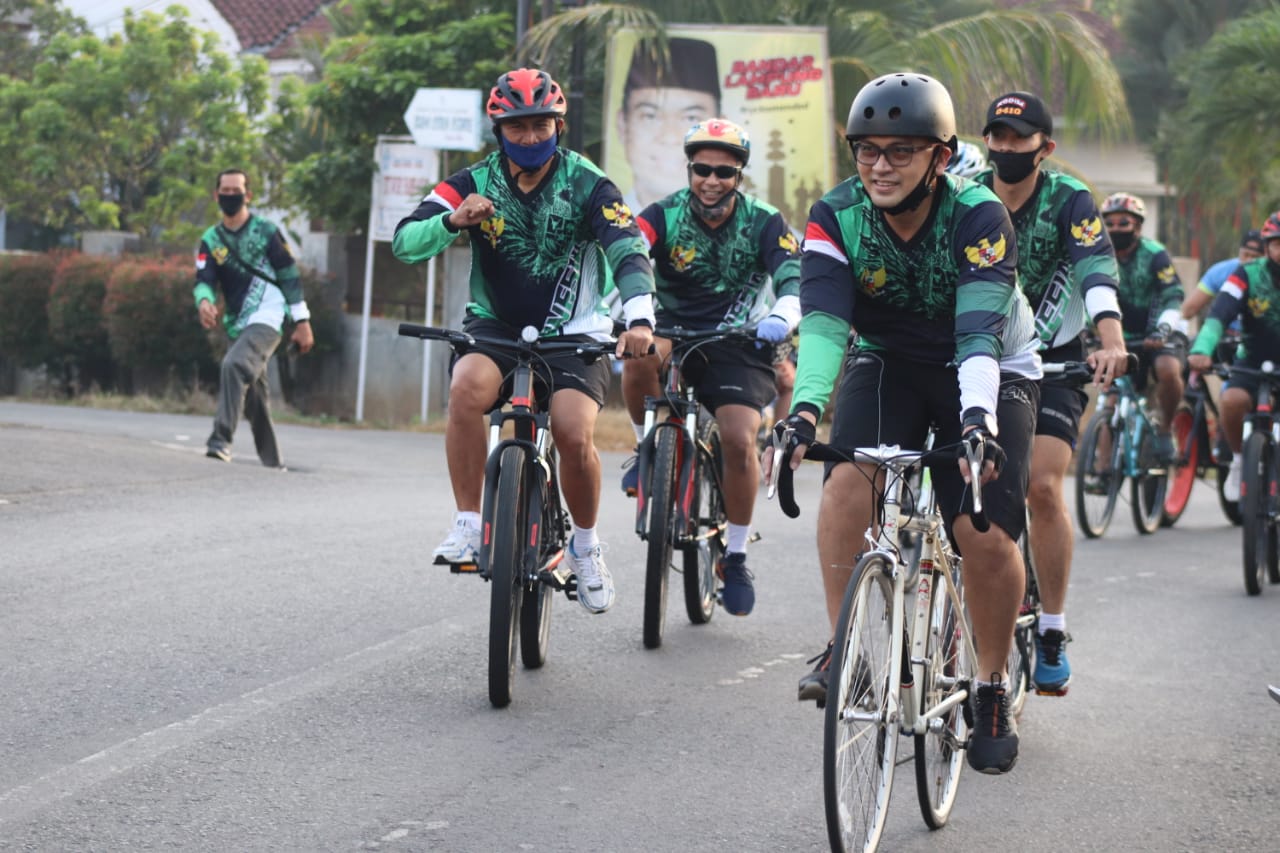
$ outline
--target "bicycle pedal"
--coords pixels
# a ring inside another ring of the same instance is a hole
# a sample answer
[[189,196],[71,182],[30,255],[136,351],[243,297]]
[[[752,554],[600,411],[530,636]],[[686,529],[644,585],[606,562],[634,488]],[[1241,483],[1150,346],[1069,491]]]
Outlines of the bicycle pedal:
[[477,563],[472,562],[466,563],[448,563],[449,569],[451,574],[479,574],[479,568]]
[[1044,696],[1059,697],[1067,695],[1069,688],[1065,685],[1060,688],[1047,690],[1036,687],[1034,691],[1036,695]]

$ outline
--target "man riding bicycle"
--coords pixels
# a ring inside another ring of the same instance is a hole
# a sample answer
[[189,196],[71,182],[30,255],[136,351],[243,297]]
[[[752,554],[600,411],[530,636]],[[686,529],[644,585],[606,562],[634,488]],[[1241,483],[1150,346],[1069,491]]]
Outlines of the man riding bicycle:
[[[717,421],[723,452],[723,492],[728,529],[725,554],[717,570],[723,581],[722,602],[729,614],[749,615],[754,605],[753,577],[746,564],[746,550],[760,474],[756,443],[763,408],[775,395],[772,345],[786,339],[800,319],[798,244],[780,213],[767,203],[741,191],[742,173],[751,153],[747,131],[730,121],[717,117],[695,124],[684,136],[689,185],[642,210],[637,221],[656,265],[657,322],[661,326],[680,326],[691,331],[738,328],[747,324],[753,305],[770,280],[777,299],[768,315],[757,326],[757,337],[767,345],[750,349],[724,341],[705,345],[684,362],[684,374]],[[671,351],[671,341],[658,337],[656,355],[623,364],[623,394],[638,440],[643,439],[645,397],[660,395],[660,367]],[[633,465],[624,476],[623,491],[635,493],[637,468]]]
[[[399,259],[415,264],[441,253],[463,228],[469,232],[472,254],[471,295],[463,328],[475,336],[518,340],[522,327],[534,326],[542,339],[604,340],[613,326],[601,300],[609,280],[606,263],[621,294],[627,330],[618,337],[617,356],[640,356],[652,347],[653,279],[641,236],[616,186],[587,159],[558,145],[568,106],[559,85],[544,71],[524,68],[503,73],[489,95],[485,111],[492,121],[500,150],[443,180],[396,230],[392,248]],[[550,404],[552,433],[560,459],[560,483],[575,528],[568,554],[578,578],[578,600],[590,612],[601,613],[613,606],[614,583],[604,562],[596,529],[601,477],[599,457],[593,442],[594,426],[609,385],[609,366],[602,361],[589,366],[570,354],[545,359],[554,391]],[[445,448],[457,510],[454,527],[434,553],[438,563],[474,562],[481,544],[480,514],[487,445],[483,416],[499,398],[512,364],[507,357],[476,351],[456,359],[452,366]]]
[[1170,431],[1174,416],[1182,400],[1184,388],[1182,376],[1183,348],[1168,341],[1167,332],[1174,331],[1185,334],[1188,327],[1179,310],[1184,296],[1180,279],[1165,247],[1156,240],[1141,235],[1146,210],[1143,199],[1121,191],[1104,199],[1101,211],[1119,266],[1118,294],[1125,336],[1145,338],[1146,344],[1137,351],[1139,365],[1132,378],[1134,386],[1140,392],[1145,390],[1148,374],[1153,371],[1156,378],[1155,398],[1162,419],[1155,433],[1160,462],[1169,463],[1176,459],[1177,451]]
[[[1279,210],[1269,216],[1260,231],[1264,252],[1261,257],[1240,265],[1231,273],[1213,301],[1210,312],[1192,347],[1188,362],[1192,369],[1203,372],[1212,369],[1212,356],[1225,328],[1239,316],[1242,330],[1239,365],[1256,370],[1267,359],[1280,364],[1280,216]],[[1221,396],[1221,424],[1233,456],[1224,486],[1224,493],[1230,501],[1240,498],[1243,420],[1254,408],[1260,379],[1233,370]]]
[[[1017,761],[1018,737],[1009,712],[1005,667],[1022,598],[1025,571],[1016,541],[1025,526],[1025,495],[1040,376],[1039,343],[1029,306],[1016,285],[1017,246],[1009,214],[990,189],[944,173],[957,142],[954,110],[948,90],[934,79],[912,72],[881,76],[864,86],[852,103],[846,128],[859,174],[837,186],[811,208],[802,255],[800,357],[790,424],[798,437],[790,465],[798,466],[844,362],[830,443],[840,447],[894,445],[921,450],[931,425],[936,431],[936,446],[955,445],[965,436],[984,439],[983,505],[992,527],[980,534],[967,514],[973,510],[967,469],[951,463],[932,468],[933,483],[948,531],[963,556],[963,578],[978,650],[977,671],[987,676],[976,683],[973,698],[974,726],[966,760],[981,772],[1003,773]],[[845,587],[875,509],[874,467],[844,463],[828,465],[818,520],[818,549],[830,622],[836,624]],[[799,684],[799,698],[825,701],[830,646]],[[860,340],[852,352],[845,352],[850,325],[856,326]]]
[[[1105,238],[1098,209],[1088,188],[1074,177],[1042,167],[1055,148],[1051,116],[1042,101],[1032,93],[1014,92],[996,98],[989,106],[983,133],[994,169],[983,172],[976,181],[992,189],[1008,209],[1018,238],[1018,280],[1034,311],[1043,363],[1087,360],[1081,333],[1091,317],[1102,346],[1087,358],[1094,371],[1094,381],[1104,388],[1126,368],[1126,352],[1117,293],[1117,266],[1110,242]],[[1040,693],[1064,695],[1072,675],[1063,645],[1067,642],[1065,604],[1074,540],[1071,517],[1063,496],[1064,478],[1071,461],[1087,396],[1079,387],[1043,383],[1032,451],[1028,505],[1031,514],[1029,536],[1043,608],[1038,624],[1033,682]]]

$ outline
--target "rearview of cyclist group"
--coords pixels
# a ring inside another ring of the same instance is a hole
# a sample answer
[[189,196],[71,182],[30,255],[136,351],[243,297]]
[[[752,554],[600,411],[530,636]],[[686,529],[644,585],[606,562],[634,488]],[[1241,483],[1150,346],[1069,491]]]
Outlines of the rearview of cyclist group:
[[[863,86],[850,105],[845,132],[856,170],[812,205],[805,223],[793,223],[742,184],[753,151],[749,133],[731,117],[711,116],[692,123],[683,139],[687,182],[640,210],[631,210],[614,183],[586,157],[561,146],[569,102],[548,72],[521,67],[501,75],[485,103],[498,150],[442,180],[394,232],[394,254],[407,264],[429,260],[467,231],[471,250],[470,301],[451,327],[481,339],[517,340],[531,327],[538,342],[612,342],[641,463],[623,469],[622,491],[643,504],[636,531],[666,557],[687,546],[686,571],[696,571],[701,553],[720,605],[729,615],[748,616],[768,570],[748,553],[759,483],[779,465],[797,469],[827,416],[830,447],[923,451],[932,440],[930,479],[949,544],[961,560],[960,583],[976,652],[966,711],[965,760],[982,773],[1007,773],[1018,759],[1017,721],[1010,707],[1010,653],[1032,562],[1039,601],[1032,680],[1037,693],[1063,697],[1071,682],[1067,596],[1075,539],[1066,476],[1074,461],[1081,506],[1134,477],[1136,500],[1163,508],[1183,468],[1219,470],[1223,500],[1261,518],[1263,561],[1276,555],[1276,507],[1241,497],[1275,480],[1276,440],[1250,424],[1272,362],[1280,364],[1280,211],[1244,236],[1239,256],[1214,266],[1188,299],[1166,247],[1144,232],[1145,200],[1122,191],[1098,202],[1083,181],[1046,163],[1056,149],[1051,111],[1039,96],[1016,90],[991,99],[979,140],[960,140],[952,98],[943,83],[919,73],[889,73]],[[576,578],[576,601],[593,615],[608,612],[618,596],[596,525],[604,478],[593,436],[612,376],[607,358],[591,363],[564,349],[536,360],[538,405],[545,408],[567,515],[563,560]],[[512,354],[478,345],[456,354],[450,368],[445,452],[457,511],[433,558],[441,564],[484,564],[494,531],[481,506],[490,452],[484,417],[511,399]],[[860,454],[825,463],[813,553],[833,637],[855,566],[882,521],[883,470]],[[1193,407],[1189,373],[1226,375],[1210,447],[1193,457],[1198,432],[1178,419]],[[825,705],[833,646],[829,643],[799,680],[798,698]],[[1079,383],[1046,381],[1044,364],[1087,363],[1096,405]],[[1089,406],[1101,422],[1086,464],[1076,454]],[[695,417],[716,424],[658,442],[661,430]],[[680,381],[669,381],[675,331],[712,334],[676,348]],[[759,453],[764,411],[775,404],[775,446]],[[1151,429],[1135,438],[1124,431],[1130,399]],[[645,554],[644,545],[614,543],[610,559]],[[679,504],[695,517],[652,509],[654,502]],[[649,621],[645,645],[660,642],[661,623]],[[794,356],[794,388],[778,381]],[[1193,338],[1190,324],[1207,305],[1209,314]],[[989,528],[974,523],[975,491]],[[1248,450],[1261,431],[1271,449]],[[605,306],[615,290],[620,320]]]

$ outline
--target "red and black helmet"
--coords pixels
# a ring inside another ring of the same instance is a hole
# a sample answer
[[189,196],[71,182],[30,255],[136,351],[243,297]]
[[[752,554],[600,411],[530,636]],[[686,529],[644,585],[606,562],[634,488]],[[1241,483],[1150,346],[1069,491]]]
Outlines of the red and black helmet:
[[490,93],[486,106],[486,114],[495,123],[510,119],[549,116],[563,118],[567,112],[567,101],[559,85],[544,70],[521,68],[502,74]]
[[1261,237],[1265,245],[1269,241],[1275,239],[1280,239],[1280,211],[1276,211],[1269,216],[1263,224],[1260,230]]

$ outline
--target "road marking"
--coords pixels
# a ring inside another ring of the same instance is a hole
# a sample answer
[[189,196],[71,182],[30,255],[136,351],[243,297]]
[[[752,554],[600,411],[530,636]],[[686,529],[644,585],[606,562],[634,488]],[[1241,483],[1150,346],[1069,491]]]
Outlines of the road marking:
[[441,635],[458,633],[460,627],[434,622],[246,693],[238,698],[210,708],[184,719],[125,740],[52,771],[30,782],[0,793],[0,827],[89,787],[112,779],[158,759],[172,751],[190,746],[210,736],[242,724],[259,715],[333,686],[364,672],[405,656],[424,654],[429,648],[439,648]]

